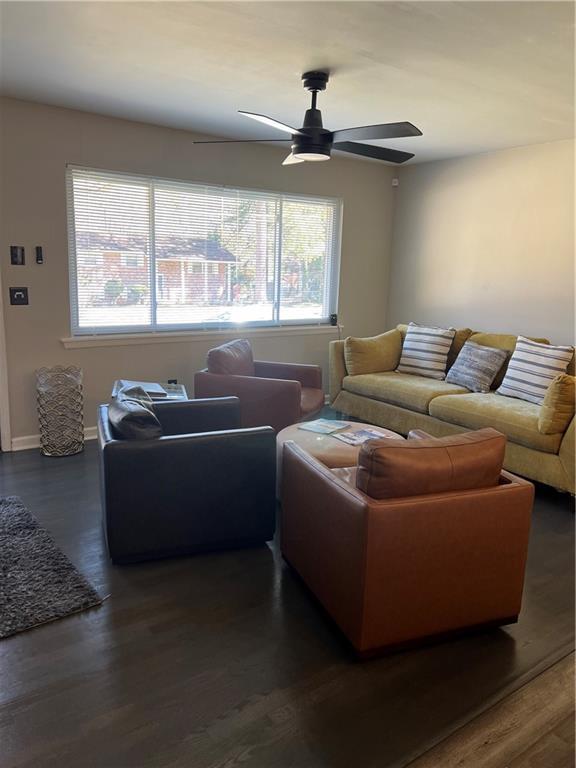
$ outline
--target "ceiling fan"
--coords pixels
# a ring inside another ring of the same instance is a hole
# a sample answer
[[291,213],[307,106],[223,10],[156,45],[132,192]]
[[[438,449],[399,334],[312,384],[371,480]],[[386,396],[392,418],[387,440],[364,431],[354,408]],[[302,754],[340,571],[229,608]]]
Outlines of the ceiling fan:
[[[323,128],[321,111],[316,107],[318,92],[325,90],[330,73],[322,71],[313,71],[302,74],[303,86],[312,93],[311,106],[306,112],[303,126],[298,129],[267,116],[240,110],[239,113],[277,129],[291,134],[291,152],[284,161],[283,166],[309,161],[325,161],[330,159],[332,149],[394,163],[402,163],[412,158],[414,154],[397,150],[354,142],[369,139],[388,139],[423,135],[421,131],[410,122],[400,122],[344,129],[333,132]],[[288,141],[288,139],[256,139],[252,140],[218,140],[196,141],[195,144],[243,143],[274,141]]]

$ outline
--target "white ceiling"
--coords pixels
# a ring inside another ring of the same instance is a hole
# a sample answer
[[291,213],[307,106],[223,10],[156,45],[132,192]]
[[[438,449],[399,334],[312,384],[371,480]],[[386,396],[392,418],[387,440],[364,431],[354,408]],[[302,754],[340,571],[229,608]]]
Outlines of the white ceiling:
[[421,128],[425,136],[373,143],[416,152],[416,162],[567,138],[573,135],[574,5],[569,2],[460,2],[0,2],[0,69],[2,92],[20,98],[160,124],[228,138],[283,138],[281,134],[236,114],[238,109],[264,113],[299,127],[309,98],[299,82],[302,71],[326,67],[332,72],[328,90],[318,98],[326,127],[331,129],[407,120]]

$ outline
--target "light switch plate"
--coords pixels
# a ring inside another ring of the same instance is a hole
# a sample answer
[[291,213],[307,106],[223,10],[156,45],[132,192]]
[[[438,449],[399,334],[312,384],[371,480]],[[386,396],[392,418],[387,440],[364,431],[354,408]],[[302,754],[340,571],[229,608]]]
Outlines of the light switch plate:
[[22,246],[10,245],[10,260],[11,265],[25,265],[25,248]]

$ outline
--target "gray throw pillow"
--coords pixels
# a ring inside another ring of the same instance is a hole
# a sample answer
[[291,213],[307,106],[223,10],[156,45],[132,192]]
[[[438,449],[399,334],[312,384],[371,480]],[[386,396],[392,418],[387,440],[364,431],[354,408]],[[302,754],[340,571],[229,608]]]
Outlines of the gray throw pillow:
[[128,388],[120,391],[116,397],[112,399],[108,407],[108,418],[115,431],[122,437],[126,439],[148,440],[162,437],[162,428],[158,419],[154,413],[151,406],[152,401],[146,393],[139,388]]
[[486,393],[490,391],[490,387],[500,369],[507,359],[507,352],[500,349],[480,345],[474,342],[467,341],[464,345],[457,358],[446,377],[447,382],[460,385],[465,387],[473,392]]

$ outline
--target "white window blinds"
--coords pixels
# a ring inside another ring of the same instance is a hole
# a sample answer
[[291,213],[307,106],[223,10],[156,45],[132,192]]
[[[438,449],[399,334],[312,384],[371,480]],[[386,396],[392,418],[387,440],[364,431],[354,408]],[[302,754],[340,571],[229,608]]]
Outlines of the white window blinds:
[[69,167],[67,174],[72,322],[72,333],[85,334],[184,329],[224,328],[238,324],[269,325],[328,322],[329,315],[336,310],[339,254],[340,200],[225,188]]

